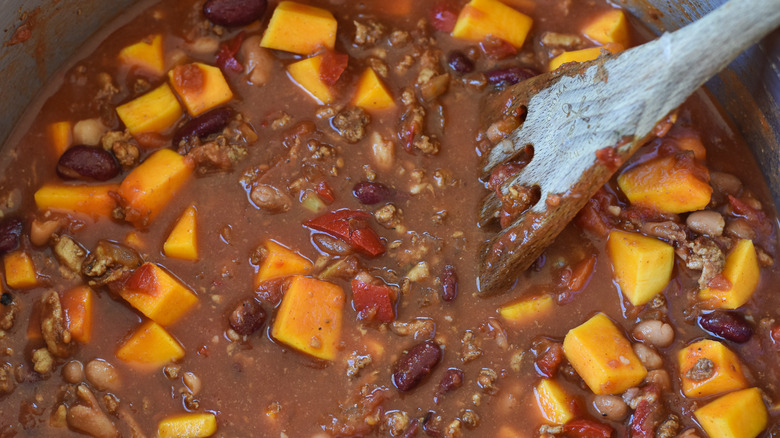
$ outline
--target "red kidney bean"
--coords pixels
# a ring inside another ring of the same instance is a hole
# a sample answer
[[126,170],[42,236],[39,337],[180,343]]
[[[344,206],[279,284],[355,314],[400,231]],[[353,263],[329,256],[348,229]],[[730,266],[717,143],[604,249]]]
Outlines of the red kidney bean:
[[463,371],[459,369],[455,368],[449,368],[445,373],[440,382],[437,394],[442,395],[453,390],[460,388],[463,384],[465,376]]
[[234,331],[240,335],[248,336],[254,333],[262,327],[266,319],[266,313],[258,302],[254,299],[245,299],[239,303],[237,307],[233,310],[229,316],[229,325]]
[[741,314],[736,312],[716,311],[700,316],[699,325],[705,330],[721,338],[737,343],[744,343],[750,340],[753,333],[753,329],[749,322]]
[[446,265],[441,276],[442,288],[442,299],[447,302],[450,302],[454,300],[457,294],[458,282],[458,278],[456,273],[454,267],[450,265]]
[[462,51],[451,51],[448,57],[448,64],[451,69],[456,72],[462,74],[471,73],[474,69],[474,65],[473,61],[466,56]]
[[353,194],[362,204],[371,205],[386,201],[388,199],[393,196],[394,190],[382,184],[373,182],[367,182],[363,181],[356,184],[353,189]]
[[20,219],[13,217],[4,217],[0,223],[0,255],[1,255],[14,250],[19,246],[20,238],[23,231],[23,224]]
[[435,411],[428,411],[424,417],[422,422],[423,426],[423,430],[427,436],[436,437],[442,436],[442,432],[441,432],[435,419],[437,415]]
[[203,13],[209,21],[215,24],[230,27],[247,25],[261,18],[265,12],[267,7],[267,0],[207,0],[203,7]]
[[121,168],[114,156],[107,151],[99,147],[80,145],[76,145],[66,150],[59,159],[56,170],[58,175],[64,179],[72,179],[105,181],[110,179],[119,174]]
[[234,113],[232,109],[228,107],[223,107],[212,110],[201,115],[189,121],[177,130],[173,138],[172,143],[177,148],[181,141],[191,137],[203,138],[209,135],[222,131],[230,120]]
[[395,363],[392,379],[393,383],[399,391],[404,392],[411,390],[420,384],[424,378],[428,376],[441,359],[442,355],[440,346],[434,340],[427,340],[414,346]]
[[507,68],[497,69],[486,72],[485,75],[488,82],[493,85],[513,85],[531,78],[539,74],[538,73],[528,68],[520,67],[509,67]]

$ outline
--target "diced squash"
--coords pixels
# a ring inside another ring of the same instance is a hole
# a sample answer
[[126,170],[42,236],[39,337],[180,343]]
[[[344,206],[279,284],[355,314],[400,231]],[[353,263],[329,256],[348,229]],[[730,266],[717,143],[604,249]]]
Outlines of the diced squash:
[[148,262],[137,268],[125,283],[120,294],[128,303],[155,322],[163,326],[174,324],[197,304],[198,300],[197,296],[178,280],[158,265]]
[[555,425],[562,425],[568,422],[577,415],[578,407],[576,399],[570,394],[565,391],[557,381],[548,379],[544,379],[535,387],[534,392],[538,406],[544,418],[549,422]]
[[648,372],[635,354],[630,343],[611,320],[605,314],[599,313],[581,325],[569,331],[565,337],[563,345],[565,356],[592,391],[596,394],[618,394],[641,382]]
[[552,311],[554,305],[554,301],[552,295],[541,295],[543,296],[526,297],[521,300],[507,304],[499,308],[499,313],[506,321],[516,324],[523,324],[532,322],[537,318]]
[[691,156],[684,154],[673,154],[668,156],[657,158],[640,164],[622,173],[618,178],[618,185],[622,191],[633,205],[643,206],[667,213],[683,213],[702,209],[709,204],[712,193],[712,189],[708,182],[709,177],[706,168],[695,165]]
[[137,250],[145,248],[145,242],[137,231],[131,231],[126,235],[124,240],[127,245]]
[[8,286],[13,289],[29,289],[38,286],[38,278],[36,272],[35,267],[31,258],[24,250],[17,250],[6,254],[3,259],[5,272],[5,279]]
[[61,121],[50,124],[47,128],[47,133],[53,147],[55,156],[59,157],[72,145],[72,125],[70,121]]
[[168,84],[163,84],[157,88],[116,108],[117,113],[128,130],[133,136],[137,137],[147,134],[161,133],[166,131],[174,125],[182,115],[182,109],[177,99]]
[[121,345],[116,354],[117,358],[126,362],[153,367],[158,367],[180,359],[184,357],[185,352],[180,343],[167,332],[164,328],[153,321],[146,321]]
[[119,56],[120,62],[126,65],[139,68],[139,69],[157,76],[161,76],[165,73],[163,49],[162,44],[162,35],[159,34],[150,36],[145,39],[134,44],[127,46],[120,51]]
[[700,134],[696,130],[683,128],[678,128],[675,125],[663,140],[672,141],[678,149],[685,151],[692,151],[696,159],[703,162],[706,158],[706,149],[702,141]]
[[329,103],[333,100],[333,96],[327,84],[321,80],[320,69],[323,57],[319,55],[290,64],[287,68],[289,74],[293,81],[320,103],[325,104]]
[[267,280],[295,275],[305,274],[312,270],[312,264],[309,260],[297,253],[271,240],[269,240],[264,243],[267,253],[261,264],[256,276],[255,287]]
[[194,63],[177,66],[169,71],[169,79],[173,88],[182,100],[190,116],[197,116],[229,101],[233,98],[233,94],[221,70],[217,67],[199,63]]
[[630,38],[628,22],[624,12],[619,9],[614,9],[600,15],[583,29],[583,33],[589,38],[594,41],[602,44],[617,43],[625,47],[630,46]]
[[343,310],[345,302],[345,294],[341,287],[331,283],[301,276],[295,276],[290,282],[285,293],[272,328],[272,336],[279,341],[302,352],[324,360],[334,360],[336,356],[340,337]]
[[165,207],[178,191],[191,177],[193,169],[183,156],[170,149],[161,149],[150,156],[126,176],[119,187],[118,192],[123,199],[126,208],[125,219],[138,227],[143,227],[149,224],[160,211]]
[[645,304],[664,289],[670,280],[674,264],[674,250],[672,246],[660,240],[633,233],[617,230],[612,230],[609,235],[607,246],[613,269],[613,274],[624,296],[636,307]]
[[516,48],[521,48],[531,28],[533,20],[524,14],[496,0],[472,0],[464,6],[459,15],[452,33],[453,37],[479,42],[485,41],[488,36],[506,41]]
[[521,434],[511,427],[506,425],[502,425],[496,433],[495,438],[523,438],[526,436]]
[[736,309],[748,301],[757,287],[760,277],[760,270],[755,249],[752,240],[741,239],[728,255],[722,275],[730,282],[731,286],[728,290],[721,290],[708,287],[700,291],[699,298],[706,301],[715,307],[730,309]]
[[167,418],[161,421],[158,426],[158,438],[197,438],[208,437],[214,434],[217,429],[217,424],[215,415],[210,413],[191,413]]
[[501,2],[518,10],[524,13],[531,13],[535,11],[537,6],[536,2],[533,0],[501,0]]
[[115,184],[95,185],[46,184],[36,191],[34,197],[37,207],[42,210],[61,210],[86,214],[94,218],[101,217],[110,217],[117,205],[115,199],[108,194],[112,192],[118,192],[120,186]]
[[[704,340],[694,343],[682,349],[678,354],[678,358],[682,390],[687,397],[703,397],[745,388],[749,386],[742,370],[742,366],[737,356],[722,343],[714,340]],[[706,376],[711,372],[711,377]]]
[[753,438],[757,436],[766,428],[768,421],[768,414],[759,389],[754,387],[730,393],[720,397],[695,411],[694,415],[710,438]]
[[86,286],[79,286],[64,293],[61,299],[61,303],[65,314],[68,325],[68,329],[74,339],[79,342],[84,344],[89,343],[92,334],[93,318],[94,293],[90,287]]
[[549,71],[552,71],[558,68],[562,65],[571,62],[576,62],[580,63],[595,60],[602,54],[604,50],[614,54],[623,50],[623,46],[616,44],[612,44],[602,47],[596,47],[564,52],[552,59],[549,64]]
[[179,219],[163,245],[163,252],[168,257],[194,261],[198,259],[197,230],[197,211],[194,205],[190,205],[184,212]]
[[374,70],[369,66],[364,72],[359,80],[357,87],[357,91],[354,100],[354,104],[359,107],[366,109],[380,110],[392,107],[395,105],[392,97]]
[[261,47],[281,50],[304,55],[312,54],[323,48],[334,49],[338,23],[332,13],[327,10],[290,1],[282,1],[275,9],[261,41]]

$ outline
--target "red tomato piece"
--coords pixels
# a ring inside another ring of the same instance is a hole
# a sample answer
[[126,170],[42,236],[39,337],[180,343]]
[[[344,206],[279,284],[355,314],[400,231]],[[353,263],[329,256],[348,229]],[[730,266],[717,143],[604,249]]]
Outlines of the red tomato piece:
[[324,232],[348,242],[352,247],[368,256],[373,257],[383,254],[385,251],[385,247],[378,234],[372,229],[369,226],[368,220],[372,217],[369,213],[362,211],[344,209],[329,212],[308,221],[304,225],[315,230]]
[[326,49],[320,52],[322,59],[320,70],[320,78],[326,85],[334,85],[339,79],[348,66],[349,55]]
[[563,426],[565,436],[572,438],[610,438],[613,433],[613,429],[609,425],[592,420],[584,419],[577,419],[569,422]]
[[314,188],[319,197],[327,204],[332,203],[335,199],[334,193],[332,189],[326,182],[322,181]]
[[245,36],[244,32],[241,32],[233,38],[220,46],[220,48],[216,56],[216,62],[222,71],[232,71],[236,73],[242,72],[244,68],[242,64],[237,60],[236,55],[240,48]]
[[362,318],[365,317],[381,322],[389,323],[395,320],[395,314],[392,297],[393,293],[391,289],[387,286],[370,284],[357,279],[351,281],[353,296],[353,303],[356,311],[358,311]]
[[144,264],[134,271],[125,284],[127,288],[138,291],[149,293],[156,290],[157,277],[153,265],[149,264]]
[[429,17],[434,28],[440,31],[449,33],[454,29],[458,16],[458,12],[454,5],[447,1],[439,1],[433,5],[429,12]]
[[517,54],[517,49],[510,43],[502,39],[489,36],[479,44],[482,50],[489,59],[500,60]]

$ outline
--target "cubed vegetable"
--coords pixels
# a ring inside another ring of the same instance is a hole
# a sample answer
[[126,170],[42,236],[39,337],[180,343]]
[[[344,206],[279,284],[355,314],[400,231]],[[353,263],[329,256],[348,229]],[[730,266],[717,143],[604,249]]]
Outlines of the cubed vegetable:
[[163,245],[163,251],[166,256],[179,259],[194,261],[198,259],[197,230],[197,211],[194,205],[190,205],[184,212],[177,221],[173,229],[166,240]]
[[193,172],[192,165],[185,160],[183,156],[170,149],[161,149],[150,156],[124,178],[117,192],[122,197],[125,210],[125,219],[137,227],[144,227],[149,224],[160,211],[166,206],[179,190],[190,178]]
[[569,331],[565,337],[563,345],[565,356],[592,391],[596,394],[618,394],[641,382],[648,372],[635,354],[630,343],[613,322],[605,314],[599,313],[581,325]]
[[29,289],[38,286],[38,279],[35,267],[31,258],[28,253],[23,250],[17,250],[6,254],[3,259],[5,272],[5,279],[8,286],[13,289]]
[[197,296],[178,280],[158,265],[151,263],[145,263],[134,272],[125,283],[120,294],[128,303],[155,322],[163,326],[174,324],[197,304],[198,300]]
[[369,66],[361,76],[357,86],[357,91],[354,100],[356,106],[371,110],[380,110],[393,107],[395,104],[391,95],[374,70]]
[[217,429],[216,417],[210,413],[190,413],[167,418],[161,421],[158,426],[158,438],[199,438],[208,437],[214,434]]
[[255,287],[267,280],[295,275],[305,274],[312,270],[312,262],[301,255],[271,240],[267,240],[264,244],[267,253],[261,264],[256,276]]
[[72,145],[72,125],[70,121],[61,121],[50,124],[47,128],[47,133],[53,147],[55,156],[59,157]]
[[686,151],[692,151],[696,159],[703,162],[706,158],[706,149],[698,132],[692,129],[683,128],[679,128],[675,126],[667,135],[663,140],[672,142],[679,150]]
[[333,96],[327,84],[322,80],[321,75],[322,56],[318,55],[290,64],[287,68],[291,78],[305,91],[321,104],[326,104],[332,102]]
[[624,296],[635,306],[640,306],[652,300],[654,296],[662,291],[670,281],[674,263],[674,250],[672,246],[657,239],[614,229],[609,235],[607,246],[613,269],[613,274]]
[[557,381],[549,379],[544,379],[535,387],[534,392],[538,406],[544,418],[549,422],[555,425],[561,425],[567,423],[577,415],[578,409],[577,401],[571,394],[567,393],[561,385]]
[[37,206],[40,210],[57,210],[87,214],[94,218],[101,217],[111,217],[112,212],[117,206],[116,201],[109,193],[119,191],[119,184],[93,185],[45,184],[33,195]]
[[537,6],[536,2],[533,0],[501,0],[501,2],[518,10],[525,13],[530,13],[536,10]]
[[594,41],[602,44],[617,43],[625,47],[630,46],[630,37],[627,19],[624,12],[619,9],[613,9],[601,14],[583,29],[583,33],[589,38]]
[[616,53],[623,50],[623,46],[612,44],[604,47],[596,47],[564,52],[552,59],[549,64],[549,71],[552,71],[558,68],[562,65],[571,62],[576,62],[580,63],[595,60],[605,52]]
[[229,101],[233,98],[233,94],[221,70],[217,67],[195,62],[177,66],[168,72],[171,85],[182,100],[190,116],[197,116]]
[[453,37],[479,42],[485,41],[488,36],[506,41],[516,48],[521,48],[529,32],[533,22],[531,18],[497,0],[472,0],[464,6],[459,15],[452,33]]
[[153,321],[146,321],[121,345],[116,354],[117,358],[123,361],[149,367],[158,367],[180,359],[184,357],[185,352],[180,343],[167,332],[164,328]]
[[340,337],[345,296],[343,290],[337,285],[323,281],[296,275],[290,282],[285,293],[275,319],[272,330],[272,336],[277,340],[291,347],[320,359],[327,360],[334,360],[337,354]]
[[698,409],[694,413],[697,419],[710,438],[753,438],[757,436],[766,428],[768,421],[768,413],[762,398],[761,391],[757,388],[749,388],[724,395]]
[[136,231],[130,231],[125,237],[124,242],[129,246],[137,250],[143,249],[145,246],[144,240],[140,234]]
[[131,45],[127,46],[120,51],[119,56],[120,62],[130,67],[134,67],[157,76],[162,76],[165,72],[164,60],[162,42],[162,35],[152,35],[143,40]]
[[361,318],[380,322],[389,323],[395,320],[394,298],[395,294],[391,288],[385,285],[377,285],[365,282],[359,279],[353,279],[351,283],[354,308],[359,314]]
[[94,293],[90,287],[86,286],[79,286],[75,288],[67,291],[62,296],[61,303],[68,325],[68,329],[74,339],[79,342],[84,344],[89,343],[92,334],[93,318]]
[[760,277],[760,270],[755,249],[752,240],[741,239],[728,255],[722,275],[729,281],[730,287],[724,290],[708,287],[700,291],[699,298],[706,301],[714,307],[729,309],[736,309],[748,301],[757,287]]
[[261,47],[281,50],[304,55],[309,55],[323,48],[333,49],[335,44],[338,23],[332,13],[327,10],[290,1],[282,1],[275,9],[261,41]]
[[709,172],[705,167],[696,165],[692,153],[678,153],[647,161],[639,164],[623,172],[618,178],[619,187],[633,205],[651,208],[664,213],[683,213],[703,209],[709,204],[713,188],[709,184]]
[[678,357],[682,391],[688,397],[703,397],[745,388],[749,386],[742,370],[742,366],[737,356],[722,343],[714,340],[704,340],[694,343],[684,348],[678,353]]
[[168,84],[163,84],[157,88],[116,108],[117,113],[128,130],[134,137],[142,139],[144,135],[160,133],[167,131],[177,122],[182,115],[182,109],[177,99]]
[[499,308],[499,314],[506,320],[514,324],[526,324],[532,322],[537,318],[542,316],[551,312],[554,306],[554,301],[552,295],[544,295],[540,296],[526,297],[518,301],[512,302]]

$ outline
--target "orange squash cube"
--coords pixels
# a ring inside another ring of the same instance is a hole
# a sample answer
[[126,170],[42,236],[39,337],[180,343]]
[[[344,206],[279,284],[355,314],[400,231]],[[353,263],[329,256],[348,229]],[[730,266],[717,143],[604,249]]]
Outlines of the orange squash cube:
[[181,344],[167,332],[164,328],[153,321],[147,321],[140,326],[120,347],[116,353],[116,357],[122,361],[148,367],[158,367],[180,359],[184,357],[185,351]]
[[695,411],[694,415],[710,438],[755,438],[766,428],[768,421],[768,413],[762,398],[761,391],[757,388],[749,388],[727,394],[720,397]]
[[507,321],[514,324],[525,324],[533,322],[535,319],[552,311],[555,304],[551,295],[526,297],[518,301],[512,302],[499,308],[499,314]]
[[670,280],[674,264],[674,248],[661,240],[619,230],[613,230],[608,237],[607,247],[613,268],[613,273],[623,295],[636,307],[645,304],[651,300],[666,287]]
[[87,286],[80,286],[66,292],[62,295],[61,302],[68,324],[68,329],[75,340],[84,344],[89,343],[92,334],[93,320],[94,292]]
[[194,261],[198,259],[197,232],[197,211],[194,205],[190,205],[180,217],[163,245],[163,252],[168,257]]
[[323,57],[318,55],[290,64],[287,68],[289,74],[295,83],[315,99],[318,103],[325,104],[332,102],[333,96],[327,84],[321,80],[320,69]]
[[48,125],[47,129],[47,133],[53,147],[55,156],[59,157],[72,145],[72,125],[70,121],[60,121]]
[[198,302],[197,296],[178,280],[158,265],[147,262],[135,270],[126,282],[120,293],[121,297],[136,309],[155,322],[163,326],[168,326],[174,324],[193,308]]
[[169,71],[169,79],[172,86],[183,102],[191,116],[197,116],[229,101],[233,98],[233,94],[220,69],[216,67],[200,63],[193,63],[177,66]]
[[308,273],[312,268],[312,264],[309,260],[297,253],[269,239],[263,244],[268,252],[266,256],[263,260],[256,275],[255,283],[255,287],[267,280],[295,275],[300,275]]
[[115,199],[108,194],[119,191],[119,184],[89,185],[45,184],[33,195],[37,206],[40,210],[56,210],[87,214],[93,218],[102,217],[111,217],[112,212],[117,206]]
[[623,50],[623,46],[616,44],[611,44],[603,47],[596,47],[564,52],[554,58],[550,61],[548,69],[551,71],[555,70],[564,64],[571,62],[576,62],[580,63],[594,60],[603,54],[605,50],[613,54]]
[[665,140],[672,142],[681,150],[686,151],[692,151],[696,159],[703,162],[706,158],[706,149],[698,132],[692,129],[681,128],[673,127],[664,139]]
[[713,289],[708,287],[700,291],[699,298],[706,301],[714,307],[729,309],[735,309],[743,305],[750,299],[756,288],[760,279],[760,270],[754,245],[751,240],[741,239],[727,256],[725,267],[722,274],[730,283],[731,287],[726,290]]
[[165,73],[164,60],[162,41],[162,35],[158,34],[147,37],[143,40],[122,49],[119,54],[120,62],[128,66],[134,67],[157,76],[161,76]]
[[5,279],[8,286],[13,289],[29,289],[38,286],[38,280],[35,267],[31,258],[25,251],[21,250],[6,253],[3,259],[5,272]]
[[594,394],[618,394],[641,382],[648,372],[635,354],[630,343],[612,321],[602,313],[598,313],[583,324],[569,331],[564,339],[563,348],[566,357]]
[[141,137],[145,134],[163,133],[173,127],[182,115],[182,109],[177,99],[168,84],[162,84],[161,86],[116,108],[117,113],[129,132],[136,138]]
[[623,172],[618,178],[618,186],[632,204],[654,209],[666,213],[683,213],[702,209],[709,204],[712,193],[712,189],[708,182],[709,176],[707,169],[696,165],[692,153],[678,153],[644,162]]
[[137,250],[143,249],[146,245],[143,239],[140,234],[136,231],[130,231],[125,237],[124,242],[129,246]]
[[518,10],[524,13],[529,14],[535,11],[537,7],[537,3],[533,0],[501,0],[501,2]]
[[694,343],[682,349],[678,354],[678,358],[682,390],[687,397],[704,397],[746,388],[748,384],[742,370],[742,366],[737,356],[722,343],[712,340],[704,340]]
[[118,194],[122,197],[125,210],[125,219],[137,227],[146,227],[170,201],[191,177],[193,170],[190,163],[185,160],[183,156],[170,149],[161,149],[150,156],[126,176],[118,188]]
[[211,413],[190,413],[166,418],[159,423],[158,428],[158,438],[204,438],[213,435],[217,429],[216,417]]
[[619,9],[614,9],[600,15],[583,29],[583,33],[589,38],[594,41],[601,44],[616,43],[624,47],[629,47],[630,43],[630,36],[629,32],[628,21],[623,11]]
[[365,109],[381,110],[395,106],[395,102],[387,89],[381,81],[375,71],[370,66],[364,72],[359,80],[357,87],[357,91],[354,100],[354,104]]
[[453,37],[479,42],[484,41],[489,36],[503,40],[520,49],[525,41],[532,25],[533,21],[530,17],[496,0],[472,0],[464,6],[459,15],[452,33]]
[[310,55],[323,48],[334,49],[338,24],[332,13],[327,10],[290,1],[281,1],[275,9],[260,43],[262,47],[290,52],[302,55]]
[[302,352],[320,359],[331,361],[336,358],[341,330],[343,310],[346,298],[342,288],[332,283],[301,276],[295,276],[290,282],[284,295],[272,328],[272,336],[280,342]]
[[543,379],[534,389],[537,404],[544,418],[553,425],[562,425],[573,419],[577,414],[579,410],[577,401],[571,394],[567,393],[561,385],[557,381],[548,379]]

